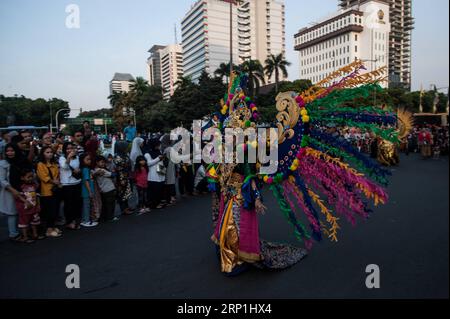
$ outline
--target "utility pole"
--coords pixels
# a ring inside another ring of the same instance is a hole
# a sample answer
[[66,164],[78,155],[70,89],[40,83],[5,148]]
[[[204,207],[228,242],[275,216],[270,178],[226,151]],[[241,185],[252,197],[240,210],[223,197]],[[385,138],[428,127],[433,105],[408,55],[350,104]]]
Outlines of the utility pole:
[[242,0],[226,0],[230,5],[230,77],[233,70],[233,4],[238,5],[242,3]]
[[230,0],[230,78],[233,71],[233,24],[233,4],[234,0]]
[[50,133],[53,133],[53,120],[52,109],[52,105],[50,102]]

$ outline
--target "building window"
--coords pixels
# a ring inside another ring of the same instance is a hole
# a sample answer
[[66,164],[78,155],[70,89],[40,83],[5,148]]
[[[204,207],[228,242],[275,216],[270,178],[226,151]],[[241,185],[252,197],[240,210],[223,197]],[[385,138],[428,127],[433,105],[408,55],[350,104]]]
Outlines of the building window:
[[359,35],[355,34],[355,41],[358,41],[358,36]]
[[355,53],[359,52],[358,51],[358,46],[356,44],[355,49]]

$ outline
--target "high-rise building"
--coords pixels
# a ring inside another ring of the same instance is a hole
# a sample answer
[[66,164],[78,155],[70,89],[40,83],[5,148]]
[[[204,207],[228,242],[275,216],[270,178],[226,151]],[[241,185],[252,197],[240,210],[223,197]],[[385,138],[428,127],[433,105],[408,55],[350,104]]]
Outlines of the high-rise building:
[[115,73],[114,77],[113,78],[110,82],[110,94],[113,94],[114,92],[121,93],[127,93],[130,91],[132,82],[136,79],[130,74],[126,73]]
[[[368,72],[389,64],[389,36],[390,32],[389,13],[389,5],[374,0],[364,2],[358,9],[354,8],[340,11],[320,21],[311,27],[301,29],[295,36],[295,49],[299,52],[300,78],[309,79],[314,83],[319,82],[338,69],[358,59],[364,61]],[[387,82],[381,84],[387,87]]]
[[166,47],[160,51],[161,63],[161,76],[162,86],[164,93],[164,99],[168,101],[174,93],[176,89],[176,84],[179,78],[183,77],[183,63],[182,50],[181,45],[178,44],[174,45],[170,45]]
[[[268,1],[255,0],[243,2],[237,9],[238,13],[238,38],[239,64],[248,59],[259,60],[263,65],[267,57],[272,54],[277,55],[281,53],[284,55],[286,54],[285,40],[285,9],[284,0]],[[272,79],[266,79],[270,84],[274,78]]]
[[[400,86],[410,90],[411,88],[411,41],[412,31],[414,28],[414,19],[412,16],[412,0],[379,0],[380,3],[387,3],[390,8],[390,17],[391,29],[389,45],[389,77],[391,86]],[[357,7],[368,1],[366,0],[339,0],[340,7],[347,8]]]
[[164,99],[168,101],[176,89],[176,83],[179,78],[183,76],[183,61],[181,45],[177,44],[165,46],[154,46],[151,50],[152,56],[148,59],[149,73],[149,84],[160,86],[163,90]]
[[148,72],[149,84],[151,85],[158,86],[162,87],[161,74],[161,67],[160,63],[161,59],[160,54],[160,50],[164,49],[165,47],[166,46],[159,45],[155,45],[148,51],[150,54],[150,56],[147,61],[148,68]]
[[[230,49],[230,7],[229,0],[199,0],[191,8],[181,22],[182,36],[182,42],[184,65],[184,75],[191,77],[195,82],[204,70],[211,75],[219,68],[221,63],[229,63],[231,54]],[[233,63],[240,64],[249,59],[259,60],[262,64],[270,54],[276,55],[281,53],[285,54],[285,11],[284,0],[246,0],[237,5],[233,6],[232,20],[233,40]]]

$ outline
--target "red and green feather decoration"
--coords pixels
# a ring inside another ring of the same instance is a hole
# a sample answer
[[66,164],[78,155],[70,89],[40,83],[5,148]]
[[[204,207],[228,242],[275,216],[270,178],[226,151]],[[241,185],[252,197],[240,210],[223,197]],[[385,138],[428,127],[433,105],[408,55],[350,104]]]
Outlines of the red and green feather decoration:
[[[391,172],[349,143],[333,135],[325,129],[330,126],[359,128],[364,132],[370,132],[378,137],[394,142],[398,141],[396,129],[397,116],[375,106],[358,105],[358,98],[368,97],[376,90],[382,90],[378,82],[383,74],[384,68],[373,72],[361,73],[364,69],[363,64],[358,61],[338,71],[329,78],[301,94],[290,92],[292,99],[296,104],[299,119],[295,126],[285,128],[294,130],[293,137],[285,140],[279,145],[278,173],[261,177],[273,192],[285,217],[293,227],[296,238],[304,242],[306,248],[311,248],[314,241],[321,241],[324,235],[333,241],[337,241],[337,233],[340,228],[339,221],[344,218],[354,226],[359,218],[367,219],[372,212],[369,205],[370,200],[376,206],[387,202],[388,196],[384,188],[387,184]],[[307,220],[308,227],[302,221]]]
[[[270,188],[278,202],[282,213],[293,227],[295,237],[310,249],[315,241],[320,241],[325,237],[337,242],[340,219],[345,219],[353,225],[360,219],[367,219],[372,212],[369,201],[376,206],[387,202],[388,196],[385,190],[391,172],[346,141],[335,136],[326,130],[327,127],[347,127],[358,128],[364,132],[370,132],[380,138],[394,142],[398,142],[397,129],[397,115],[372,105],[360,105],[364,99],[381,90],[379,84],[386,71],[386,67],[370,72],[362,72],[366,69],[361,61],[355,62],[339,70],[301,94],[293,92],[281,93],[277,99],[285,98],[290,106],[281,108],[283,115],[277,118],[280,123],[277,127],[290,132],[289,138],[283,138],[278,147],[278,168],[277,173],[258,177]],[[234,102],[234,110],[245,107],[252,111],[252,120],[244,125],[249,128],[259,117],[257,106],[244,92],[248,79],[246,74],[233,75],[230,82],[229,91],[224,97],[221,112],[224,119],[230,115],[230,103]],[[211,190],[216,190],[215,186],[218,182],[217,165],[210,165],[207,175]],[[297,119],[294,123],[285,121],[287,115]],[[226,119],[222,127],[228,126]],[[279,132],[281,137],[286,132]]]

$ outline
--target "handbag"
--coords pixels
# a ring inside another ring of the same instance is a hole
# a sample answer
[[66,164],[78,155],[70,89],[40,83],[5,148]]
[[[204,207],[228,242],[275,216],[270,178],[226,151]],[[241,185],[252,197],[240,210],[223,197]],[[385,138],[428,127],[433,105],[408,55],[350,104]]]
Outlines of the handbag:
[[163,162],[159,162],[157,165],[157,166],[156,170],[158,174],[162,175],[166,175],[167,169],[164,164]]
[[75,174],[75,170],[69,165],[70,168],[72,173],[72,177],[78,180],[82,179],[82,175],[81,171],[80,171],[76,173]]

